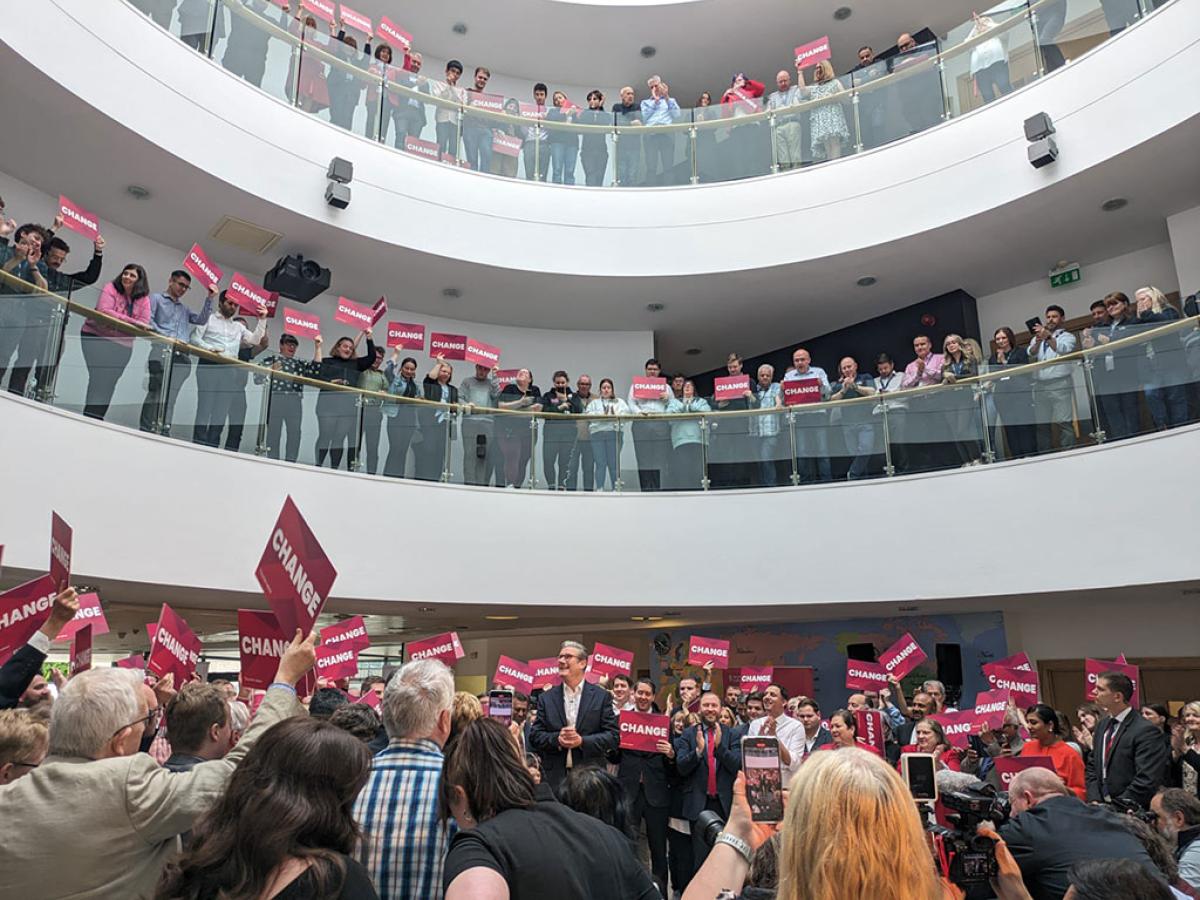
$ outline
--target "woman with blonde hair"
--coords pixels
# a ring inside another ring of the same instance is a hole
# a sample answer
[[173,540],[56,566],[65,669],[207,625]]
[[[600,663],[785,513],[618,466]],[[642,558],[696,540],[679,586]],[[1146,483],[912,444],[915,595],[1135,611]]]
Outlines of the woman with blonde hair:
[[[1160,430],[1185,424],[1188,419],[1186,386],[1190,380],[1185,362],[1181,340],[1182,331],[1150,341],[1146,341],[1137,356],[1139,380],[1144,389],[1146,404],[1156,428]],[[1152,286],[1137,288],[1135,300],[1137,331],[1145,331],[1163,326],[1180,318],[1180,312],[1173,307],[1160,289]]]
[[[810,118],[810,137],[812,158],[817,161],[841,157],[844,147],[850,143],[850,133],[841,99],[831,99],[825,103],[812,110]],[[836,77],[830,60],[823,60],[814,68],[814,82],[809,89],[811,99],[835,98],[845,90]]]
[[[971,387],[966,387],[944,392],[942,398],[944,402],[949,441],[953,444],[960,464],[964,466],[976,465],[981,461],[980,439],[975,436],[981,434],[982,424],[978,405]],[[976,353],[969,342],[957,334],[949,334],[944,338],[942,379],[944,384],[952,384],[978,375],[981,352]]]
[[1171,728],[1171,753],[1173,782],[1200,799],[1200,701],[1192,701],[1185,704],[1180,711],[1178,723]]

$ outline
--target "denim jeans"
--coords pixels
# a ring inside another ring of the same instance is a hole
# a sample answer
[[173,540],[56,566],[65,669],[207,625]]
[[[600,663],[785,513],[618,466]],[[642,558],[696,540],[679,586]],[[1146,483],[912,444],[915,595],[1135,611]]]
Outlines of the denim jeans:
[[493,152],[492,146],[493,136],[491,129],[474,125],[464,126],[463,139],[467,161],[473,170],[486,173],[490,171]]
[[557,184],[575,185],[575,171],[578,152],[578,145],[576,141],[569,143],[549,143],[552,171],[552,181]]

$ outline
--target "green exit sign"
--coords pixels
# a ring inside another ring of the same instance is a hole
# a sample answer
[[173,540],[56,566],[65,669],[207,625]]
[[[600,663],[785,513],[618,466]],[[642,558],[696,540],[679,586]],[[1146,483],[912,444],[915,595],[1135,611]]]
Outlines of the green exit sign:
[[1081,267],[1076,264],[1053,270],[1049,274],[1049,279],[1051,288],[1056,288],[1071,285],[1081,281]]

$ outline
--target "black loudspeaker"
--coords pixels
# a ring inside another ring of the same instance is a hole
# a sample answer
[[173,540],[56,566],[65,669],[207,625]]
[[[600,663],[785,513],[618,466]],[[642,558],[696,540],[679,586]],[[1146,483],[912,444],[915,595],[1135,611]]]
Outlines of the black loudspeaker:
[[963,677],[961,648],[959,644],[937,643],[935,651],[937,667],[937,677],[947,688],[948,694],[951,686],[961,687],[963,683]]
[[873,643],[854,643],[847,646],[847,655],[849,659],[857,661],[873,662],[877,662],[877,654]]
[[306,303],[330,288],[331,280],[331,272],[315,261],[305,259],[298,254],[282,257],[264,277],[264,287],[269,291],[274,291],[287,298],[302,303]]

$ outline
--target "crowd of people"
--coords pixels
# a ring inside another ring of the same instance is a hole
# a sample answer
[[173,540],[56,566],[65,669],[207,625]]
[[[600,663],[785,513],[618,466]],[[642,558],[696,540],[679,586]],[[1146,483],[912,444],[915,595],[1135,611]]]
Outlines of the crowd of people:
[[[666,379],[660,396],[640,396],[632,386],[619,392],[614,378],[556,371],[543,391],[528,367],[501,383],[498,366],[477,365],[457,384],[452,363],[439,355],[424,374],[416,357],[375,345],[371,329],[334,340],[328,355],[318,335],[310,356],[300,352],[300,339],[285,331],[271,354],[265,307],[248,322],[229,293],[214,286],[196,309],[185,302],[193,277],[185,268],[173,271],[159,292],[142,265],[129,262],[101,289],[96,309],[131,328],[86,319],[79,338],[88,376],[81,407],[85,416],[107,419],[116,387],[129,365],[138,329],[176,342],[149,354],[140,428],[171,435],[178,395],[195,371],[197,403],[191,438],[198,443],[238,451],[243,445],[251,370],[222,360],[255,361],[254,383],[266,382],[265,369],[295,377],[271,377],[266,415],[265,453],[294,462],[301,457],[305,392],[317,392],[314,463],[400,477],[439,481],[448,470],[450,440],[462,443],[462,475],[467,484],[520,487],[534,484],[534,433],[522,412],[540,414],[540,481],[552,489],[593,491],[619,487],[623,446],[631,436],[640,491],[756,487],[871,477],[1017,458],[1073,447],[1086,434],[1112,441],[1193,421],[1200,415],[1200,329],[1184,328],[1153,339],[1126,340],[1198,312],[1193,294],[1180,310],[1155,286],[1112,292],[1090,304],[1090,323],[1076,334],[1065,329],[1066,310],[1055,304],[1027,323],[1029,343],[1022,345],[1011,327],[996,329],[988,352],[971,336],[918,334],[913,339],[913,358],[901,367],[885,352],[873,359],[874,376],[849,355],[830,373],[799,346],[781,377],[769,363],[746,370],[741,355],[730,353],[725,376],[746,378],[740,396],[701,396],[692,378],[664,373],[657,358],[645,361],[644,377]],[[0,285],[0,384],[9,369],[8,391],[48,399],[62,345],[63,323],[51,324],[52,304],[21,291],[48,290],[60,294],[99,281],[105,241],[98,236],[87,268],[69,275],[61,271],[71,247],[60,237],[61,216],[48,227],[0,217],[0,268],[13,278]],[[1080,390],[1085,375],[1077,361],[1052,362],[1081,350],[1098,351],[1089,375],[1098,421]],[[784,391],[796,382],[809,382],[816,405],[785,408]],[[989,373],[982,406],[973,386],[958,383]],[[348,386],[374,392],[360,408]],[[413,399],[453,405],[454,409],[405,402]],[[744,413],[737,417],[700,417],[721,412]]]
[[[315,664],[315,637],[295,633],[265,694],[221,679],[185,683],[121,667],[90,669],[48,685],[40,673],[52,638],[79,609],[75,591],[56,595],[45,625],[0,668],[0,867],[7,897],[318,898],[461,900],[558,896],[602,900],[808,898],[1171,898],[1200,892],[1200,701],[1186,704],[1176,718],[1152,702],[1132,708],[1133,682],[1117,670],[1098,676],[1095,700],[1069,716],[1043,703],[1009,708],[1000,732],[981,726],[965,750],[950,744],[936,716],[953,711],[954,689],[934,680],[918,684],[909,698],[895,676],[878,692],[856,691],[825,717],[813,697],[791,697],[779,683],[747,694],[732,684],[716,693],[710,665],[667,685],[623,675],[588,679],[589,652],[576,641],[561,642],[558,684],[529,696],[503,682],[493,685],[512,701],[493,717],[484,704],[497,693],[456,693],[453,671],[437,660],[418,660],[363,679],[351,696],[349,680],[317,680],[312,696],[298,697],[296,687]],[[962,845],[927,840],[959,825],[954,796],[1002,797],[1006,786],[1010,812],[978,827],[999,863],[989,884],[960,876]],[[773,789],[778,821],[758,822],[747,796],[742,740],[767,737],[778,743],[778,776],[773,782],[756,769],[752,787]],[[671,732],[650,750],[623,749],[618,719],[625,711],[668,714]],[[917,804],[898,771],[914,752],[932,760],[940,799]],[[857,740],[859,710],[878,710],[884,727],[883,751]],[[996,782],[996,760],[1008,757],[1049,760]]]

